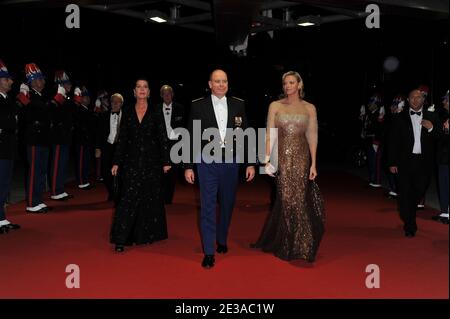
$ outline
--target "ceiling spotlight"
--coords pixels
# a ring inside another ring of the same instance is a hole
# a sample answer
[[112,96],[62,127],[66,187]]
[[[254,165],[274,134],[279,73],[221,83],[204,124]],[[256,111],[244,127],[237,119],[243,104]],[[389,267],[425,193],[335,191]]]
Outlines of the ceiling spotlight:
[[151,20],[158,23],[164,23],[168,21],[160,17],[156,16],[154,17],[150,17],[150,21]]
[[152,10],[150,11],[146,11],[146,20],[150,20],[159,23],[164,23],[168,21],[168,18],[163,13],[156,10]]
[[307,27],[308,26],[313,26],[316,24],[312,22],[301,22],[303,23],[298,23],[299,26]]

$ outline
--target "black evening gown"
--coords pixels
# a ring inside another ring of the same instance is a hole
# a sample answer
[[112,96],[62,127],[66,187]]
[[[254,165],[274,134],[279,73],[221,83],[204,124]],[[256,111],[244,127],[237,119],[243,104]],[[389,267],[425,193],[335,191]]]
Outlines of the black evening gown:
[[163,117],[157,112],[148,108],[140,124],[134,106],[130,108],[124,112],[120,127],[118,145],[114,155],[113,164],[119,166],[118,173],[122,181],[121,191],[113,220],[110,239],[111,243],[124,245],[141,244],[147,244],[168,238],[167,225],[163,197],[162,182],[164,165],[169,165],[170,151]]

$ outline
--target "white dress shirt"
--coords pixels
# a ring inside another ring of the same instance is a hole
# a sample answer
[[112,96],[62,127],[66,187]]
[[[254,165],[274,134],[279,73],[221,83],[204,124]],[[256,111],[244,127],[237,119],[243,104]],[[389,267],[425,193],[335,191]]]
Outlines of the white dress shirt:
[[215,115],[218,126],[223,148],[225,147],[224,141],[225,141],[226,132],[228,119],[228,111],[227,100],[226,96],[220,99],[214,95],[212,95],[212,101]]
[[[414,141],[413,154],[420,154],[422,153],[421,144],[421,138],[422,124],[421,124],[423,117],[423,110],[421,107],[421,109],[416,112],[420,112],[421,112],[421,115],[417,115],[409,113],[410,115],[411,120],[413,128],[414,137]],[[413,111],[415,112],[414,110],[410,109],[409,112]]]
[[171,140],[177,140],[178,136],[175,133],[171,126],[172,109],[172,105],[174,104],[170,103],[169,105],[166,105],[164,102],[163,105],[163,111],[165,122],[166,129],[168,138]]
[[122,114],[121,110],[119,113],[120,114],[110,114],[110,132],[107,141],[109,144],[113,144],[115,143],[117,138],[118,138],[118,130],[120,126],[120,122]]

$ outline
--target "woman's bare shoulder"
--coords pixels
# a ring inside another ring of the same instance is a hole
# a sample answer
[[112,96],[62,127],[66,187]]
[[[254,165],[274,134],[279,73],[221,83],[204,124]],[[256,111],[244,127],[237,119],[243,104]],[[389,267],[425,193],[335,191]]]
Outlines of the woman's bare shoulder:
[[277,110],[281,107],[283,102],[282,101],[284,100],[278,100],[271,102],[269,106],[269,109],[273,110]]
[[303,104],[307,111],[311,114],[315,114],[316,112],[316,107],[311,103],[304,100],[303,99]]

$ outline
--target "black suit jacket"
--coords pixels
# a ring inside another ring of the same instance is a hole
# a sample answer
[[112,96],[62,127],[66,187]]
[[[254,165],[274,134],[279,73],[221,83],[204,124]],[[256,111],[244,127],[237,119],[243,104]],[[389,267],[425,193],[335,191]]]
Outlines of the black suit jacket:
[[[389,132],[388,153],[388,162],[389,166],[396,166],[400,167],[408,165],[411,159],[414,145],[414,137],[412,121],[409,113],[411,109],[407,108],[394,118]],[[421,148],[425,163],[424,169],[431,172],[436,150],[436,142],[439,136],[439,131],[438,126],[439,121],[438,116],[435,112],[431,112],[423,108],[423,119],[427,119],[433,123],[433,129],[430,133],[426,128],[422,127],[421,134]]]
[[[209,128],[218,128],[218,124],[215,115],[211,96],[207,96],[207,97],[196,100],[192,102],[188,123],[188,128],[191,138],[191,159],[190,163],[184,163],[184,167],[187,169],[192,169],[194,165],[193,161],[197,154],[193,154],[193,120],[201,120],[201,132]],[[227,127],[233,129],[240,127],[243,131],[248,127],[248,123],[245,111],[245,104],[243,100],[235,97],[227,97],[228,114]],[[202,151],[204,146],[213,140],[203,140],[202,138],[201,147]],[[240,125],[235,122],[239,117],[242,121]],[[233,152],[236,153],[236,146],[233,142]],[[247,145],[244,145],[244,151],[247,155]],[[254,164],[249,164],[247,159],[244,164],[249,166]]]
[[[100,113],[99,118],[97,123],[95,143],[96,144],[96,148],[102,148],[106,145],[110,132],[110,128],[111,110],[107,111],[109,112]],[[121,120],[122,120],[124,116],[124,112],[122,108],[121,115]]]
[[[186,124],[185,109],[183,105],[176,102],[172,102],[171,124],[170,122],[172,129],[173,129],[181,127],[185,128]],[[160,103],[156,105],[156,109],[160,111],[163,118],[164,118],[163,105],[164,104]]]

